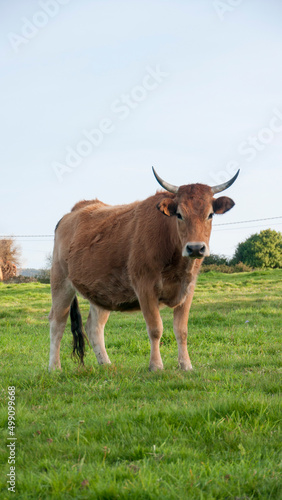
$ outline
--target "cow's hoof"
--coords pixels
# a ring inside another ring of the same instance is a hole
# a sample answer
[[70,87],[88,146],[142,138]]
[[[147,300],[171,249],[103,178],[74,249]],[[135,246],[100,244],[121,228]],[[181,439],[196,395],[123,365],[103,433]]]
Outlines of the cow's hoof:
[[56,372],[54,371],[59,371],[60,373],[61,369],[61,365],[52,365],[54,366],[49,366],[48,369],[49,373]]
[[184,371],[192,371],[193,369],[193,368],[191,364],[192,363],[183,362],[179,362],[179,368]]
[[99,360],[98,363],[99,365],[104,366],[111,365],[111,363],[110,359],[105,359],[107,360]]
[[149,371],[153,371],[155,372],[161,370],[163,370],[163,364],[159,365],[155,364],[150,364],[149,367]]

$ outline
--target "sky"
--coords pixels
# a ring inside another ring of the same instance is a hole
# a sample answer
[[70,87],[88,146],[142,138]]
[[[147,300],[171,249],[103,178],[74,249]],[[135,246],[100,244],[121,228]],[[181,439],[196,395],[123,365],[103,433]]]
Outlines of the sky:
[[[52,251],[54,228],[57,222],[79,200],[96,198],[113,205],[144,199],[159,189],[150,167],[155,167],[160,176],[172,184],[180,185],[198,182],[213,185],[224,182],[240,168],[239,178],[224,194],[233,198],[236,204],[230,212],[214,217],[210,247],[213,253],[232,256],[238,243],[254,233],[267,228],[282,231],[281,175],[282,159],[282,3],[277,0],[142,0],[28,0],[0,1],[0,43],[1,77],[0,81],[1,139],[0,236],[13,235],[21,248],[23,267],[45,268],[47,255]],[[267,218],[271,220],[235,224],[230,223]]]

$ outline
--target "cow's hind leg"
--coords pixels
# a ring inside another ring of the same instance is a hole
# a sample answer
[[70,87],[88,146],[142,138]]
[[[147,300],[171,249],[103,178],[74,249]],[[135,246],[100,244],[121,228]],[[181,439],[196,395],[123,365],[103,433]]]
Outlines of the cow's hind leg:
[[61,282],[59,286],[52,287],[52,308],[49,316],[50,326],[50,351],[49,370],[57,369],[61,369],[60,356],[60,344],[65,328],[69,313],[71,303],[75,295],[75,291],[68,279],[66,279]]
[[90,309],[89,314],[86,325],[86,332],[95,354],[99,364],[110,364],[111,362],[106,351],[104,340],[104,328],[110,314],[110,312],[97,306],[93,304],[90,304]]

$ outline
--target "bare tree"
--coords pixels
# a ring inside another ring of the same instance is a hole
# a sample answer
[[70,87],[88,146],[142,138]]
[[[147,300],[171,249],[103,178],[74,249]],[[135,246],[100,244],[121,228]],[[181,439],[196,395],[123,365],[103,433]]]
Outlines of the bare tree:
[[17,272],[17,267],[20,263],[20,250],[19,246],[15,243],[13,239],[2,239],[0,242],[0,279],[5,281],[15,276]]

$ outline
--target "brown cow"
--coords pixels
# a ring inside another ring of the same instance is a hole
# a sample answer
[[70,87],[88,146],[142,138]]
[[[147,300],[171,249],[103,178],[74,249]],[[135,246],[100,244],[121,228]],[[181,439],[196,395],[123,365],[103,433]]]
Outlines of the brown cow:
[[192,369],[187,349],[187,322],[197,277],[203,258],[209,254],[209,243],[213,215],[225,213],[234,206],[234,201],[225,196],[215,199],[213,195],[229,187],[237,178],[239,171],[230,181],[215,187],[199,184],[186,185],[177,187],[163,181],[153,169],[156,179],[166,191],[159,192],[143,201],[119,206],[109,206],[98,200],[78,202],[72,210],[59,221],[56,228],[53,261],[51,272],[52,306],[50,314],[50,369],[60,368],[60,344],[70,310],[73,339],[73,354],[77,354],[83,364],[84,348],[84,335],[76,294],[76,290],[90,301],[90,310],[86,326],[86,332],[100,365],[110,363],[104,344],[104,328],[111,311],[123,311],[142,310],[151,344],[150,370],[163,369],[159,346],[163,328],[159,308],[162,304],[174,309],[173,327],[178,346],[178,362],[183,371]]

